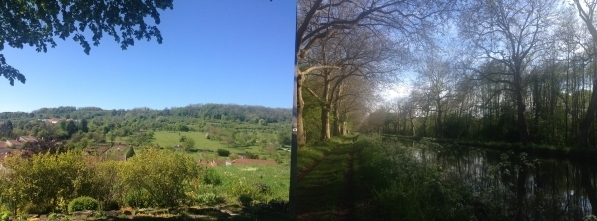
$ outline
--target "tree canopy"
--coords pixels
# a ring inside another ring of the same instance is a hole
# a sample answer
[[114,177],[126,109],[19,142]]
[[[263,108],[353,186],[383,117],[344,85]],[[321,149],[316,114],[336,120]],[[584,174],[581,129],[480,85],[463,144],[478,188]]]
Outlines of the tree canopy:
[[[86,35],[91,35],[90,40],[94,46],[98,46],[104,34],[112,36],[116,42],[120,44],[122,49],[126,50],[129,46],[133,46],[135,40],[147,39],[149,41],[154,36],[158,43],[162,43],[162,36],[157,26],[160,22],[160,16],[158,9],[173,9],[173,0],[111,0],[89,1],[61,0],[8,0],[0,2],[0,39],[0,52],[4,49],[6,44],[11,47],[21,49],[26,45],[34,48],[38,52],[47,52],[48,46],[52,48],[58,45],[53,37],[58,37],[65,40],[73,34],[72,39],[80,44],[87,55],[91,51],[90,43]],[[3,54],[0,54],[0,76],[4,76],[13,87],[15,79],[25,84],[26,77],[16,69],[8,64]],[[154,24],[144,21],[149,16],[154,19]]]

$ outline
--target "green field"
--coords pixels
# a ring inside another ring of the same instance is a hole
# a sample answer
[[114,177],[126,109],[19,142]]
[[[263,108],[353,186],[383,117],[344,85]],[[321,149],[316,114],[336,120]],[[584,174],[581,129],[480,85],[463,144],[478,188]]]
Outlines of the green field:
[[224,149],[228,149],[226,145],[222,144],[218,141],[213,141],[205,138],[205,132],[183,132],[161,131],[156,131],[154,134],[154,139],[153,143],[155,143],[162,147],[173,147],[174,145],[181,144],[179,141],[180,137],[185,136],[188,138],[192,138],[195,142],[195,148],[199,149],[203,149],[216,150],[220,148]]
[[[204,132],[184,132],[162,131],[156,131],[154,134],[154,138],[153,143],[165,148],[172,148],[176,145],[181,143],[179,141],[181,136],[185,136],[188,138],[192,138],[195,142],[195,150],[187,153],[196,160],[205,160],[209,161],[215,159],[222,158],[217,155],[216,151],[219,149],[224,149],[230,151],[231,154],[243,154],[248,151],[257,154],[260,159],[276,160],[276,157],[282,161],[281,164],[284,165],[289,166],[290,160],[290,152],[278,149],[273,153],[266,154],[262,146],[256,146],[233,148],[218,141],[206,139]],[[117,143],[127,143],[128,136],[123,138],[119,137],[114,141]],[[135,148],[135,151],[142,151],[142,148]],[[210,150],[214,152],[206,152],[203,150]],[[178,150],[182,151],[182,147]]]
[[211,200],[206,197],[204,204],[217,203],[223,201],[229,203],[241,203],[238,198],[242,195],[250,196],[254,202],[268,203],[273,200],[277,200],[288,201],[288,196],[290,173],[289,167],[283,166],[270,166],[256,165],[252,166],[220,166],[208,168],[212,174],[210,178],[212,183],[215,179],[220,181],[209,184],[202,183],[197,188],[195,193],[199,197],[212,195]]

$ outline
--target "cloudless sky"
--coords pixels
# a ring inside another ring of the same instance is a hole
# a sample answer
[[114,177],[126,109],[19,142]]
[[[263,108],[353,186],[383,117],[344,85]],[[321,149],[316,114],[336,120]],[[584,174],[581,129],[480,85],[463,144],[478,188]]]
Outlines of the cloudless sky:
[[122,51],[112,37],[105,34],[98,47],[92,46],[89,56],[85,54],[82,47],[71,39],[54,38],[58,45],[46,53],[37,53],[34,48],[13,49],[7,46],[1,53],[6,57],[8,63],[25,75],[27,79],[25,84],[16,81],[12,87],[6,79],[0,77],[0,112],[31,111],[45,107],[71,106],[80,107],[99,107],[105,109],[131,109],[137,107],[148,107],[154,109],[178,107],[199,103],[218,103],[290,108],[292,103],[296,1],[269,1],[265,0],[251,1],[223,0],[213,1],[174,0],[174,10],[160,11],[162,24],[158,25],[164,39],[161,45],[155,39],[136,41],[134,46]]

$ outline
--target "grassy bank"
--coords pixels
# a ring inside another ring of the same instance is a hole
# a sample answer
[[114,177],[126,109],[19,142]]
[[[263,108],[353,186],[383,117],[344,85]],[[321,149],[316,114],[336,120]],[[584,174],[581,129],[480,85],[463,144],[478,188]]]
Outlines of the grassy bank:
[[474,219],[474,200],[468,190],[456,180],[452,179],[438,167],[420,162],[412,155],[412,149],[404,146],[384,145],[380,138],[362,138],[355,146],[360,149],[361,154],[357,164],[359,168],[355,170],[355,177],[361,177],[359,195],[355,196],[357,200],[355,211],[355,220],[469,220]]
[[451,179],[439,168],[419,162],[412,155],[412,150],[404,146],[384,146],[381,137],[361,137],[354,145],[351,139],[333,143],[336,147],[330,149],[323,159],[299,182],[298,189],[299,196],[297,212],[299,219],[304,220],[471,220],[474,208],[469,204],[474,202],[467,189],[456,180]]

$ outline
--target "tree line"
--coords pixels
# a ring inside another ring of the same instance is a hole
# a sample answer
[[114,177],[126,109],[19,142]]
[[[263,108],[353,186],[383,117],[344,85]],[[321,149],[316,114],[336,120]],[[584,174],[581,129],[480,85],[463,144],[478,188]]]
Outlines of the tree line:
[[[225,105],[217,104],[207,104],[203,105],[190,105],[185,107],[156,110],[145,108],[137,108],[129,110],[105,110],[95,107],[76,108],[72,107],[44,108],[27,113],[21,112],[8,112],[0,113],[0,140],[15,139],[21,136],[35,136],[39,138],[54,140],[68,140],[71,146],[89,147],[95,144],[106,143],[113,144],[119,138],[125,138],[130,143],[137,146],[153,142],[153,131],[204,132],[209,139],[216,140],[231,147],[246,147],[269,142],[284,145],[290,145],[290,110],[282,108],[270,108],[259,106],[248,106],[229,104]],[[55,123],[45,120],[51,118],[57,118],[59,122]]]
[[[597,107],[597,70],[595,57],[597,33],[593,20],[597,2],[576,0],[568,2],[520,0],[476,1],[398,1],[394,0],[382,1],[331,1],[299,0],[299,41],[297,45],[298,106],[299,144],[326,139],[352,131],[388,133],[400,135],[515,142],[586,148],[594,147],[597,136],[597,129],[594,124]],[[380,92],[397,83],[410,83],[408,95],[388,100]]]
[[297,144],[301,146],[307,143],[328,139],[332,136],[342,135],[355,131],[370,109],[380,99],[377,92],[380,87],[388,86],[400,79],[396,73],[402,70],[413,61],[412,56],[420,47],[432,43],[429,33],[445,25],[440,22],[454,7],[457,1],[449,0],[418,0],[412,1],[400,0],[352,1],[336,0],[332,1],[314,0],[298,0],[297,25],[295,52],[295,97],[297,133]]

